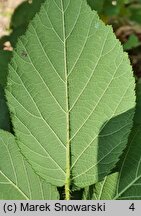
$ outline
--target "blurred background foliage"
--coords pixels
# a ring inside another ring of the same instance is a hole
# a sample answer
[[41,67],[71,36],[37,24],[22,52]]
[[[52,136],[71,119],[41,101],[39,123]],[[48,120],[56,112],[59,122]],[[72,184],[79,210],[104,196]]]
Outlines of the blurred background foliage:
[[101,18],[105,23],[106,24],[112,25],[114,31],[116,36],[121,42],[123,46],[123,49],[128,52],[131,63],[133,67],[135,78],[137,79],[141,77],[141,0],[91,0],[87,0],[87,1],[90,6],[92,10],[96,10]]

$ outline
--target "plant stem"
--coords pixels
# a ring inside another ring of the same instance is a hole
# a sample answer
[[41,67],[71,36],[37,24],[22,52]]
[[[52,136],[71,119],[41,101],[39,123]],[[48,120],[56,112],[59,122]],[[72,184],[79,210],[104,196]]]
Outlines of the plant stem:
[[69,107],[69,88],[67,68],[67,59],[66,48],[67,50],[66,43],[66,39],[65,24],[64,9],[63,4],[63,0],[61,0],[62,9],[62,13],[63,29],[63,34],[64,50],[64,62],[65,78],[66,98],[66,119],[67,131],[67,135],[66,140],[67,138],[66,145],[66,173],[65,190],[65,198],[66,200],[70,200],[70,174],[71,176],[70,167],[70,124]]

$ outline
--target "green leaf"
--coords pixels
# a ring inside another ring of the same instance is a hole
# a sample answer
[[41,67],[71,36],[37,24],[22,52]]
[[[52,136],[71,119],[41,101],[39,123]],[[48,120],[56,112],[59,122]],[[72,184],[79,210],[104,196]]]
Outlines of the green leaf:
[[103,14],[103,15],[110,16],[108,17],[119,15],[121,8],[122,6],[123,8],[124,3],[123,5],[123,0],[111,1],[113,0],[106,0],[104,1],[103,12],[102,10]]
[[7,105],[5,99],[5,97],[4,90],[1,86],[0,84],[0,129],[1,129],[5,130],[10,131],[10,117]]
[[90,6],[92,10],[96,10],[97,12],[101,12],[103,8],[105,0],[99,0],[101,1],[97,0],[87,0],[87,1]]
[[140,45],[140,43],[136,35],[132,34],[129,38],[127,42],[125,43],[123,47],[124,47],[124,50],[128,50],[136,47]]
[[21,3],[15,10],[13,14],[11,19],[10,28],[15,29],[25,25],[27,26],[30,20],[34,17],[36,12],[39,11],[40,7],[41,7],[41,3],[42,3],[46,0],[32,0],[32,3],[30,3],[27,1]]
[[141,138],[140,134],[141,126],[139,127],[134,127],[134,129],[132,131],[129,141],[128,148],[125,155],[123,156],[125,157],[122,163],[122,164],[120,172],[118,187],[118,190],[116,196],[113,198],[116,199],[131,199],[129,200],[136,199],[141,199],[141,167],[140,163],[141,161],[140,157],[141,153],[140,146]]
[[139,80],[136,87],[137,100],[137,104],[136,109],[134,120],[134,125],[131,132],[127,148],[122,158],[122,162],[120,164],[120,169],[119,174],[120,172],[117,189],[117,195],[113,198],[116,199],[141,199],[141,144],[140,146],[141,141],[141,137],[140,133],[141,129],[141,120],[140,116],[141,106],[141,80]]
[[35,16],[36,12],[38,12],[41,6],[41,2],[42,3],[46,0],[41,0],[35,1],[37,0],[32,0],[32,3],[30,3],[27,1],[25,1],[16,8],[11,19],[10,27],[12,31],[8,39],[11,43],[13,47],[15,47],[18,37],[24,34],[26,30],[30,20]]
[[83,196],[84,201],[85,200],[112,200],[116,193],[118,178],[119,173],[114,173],[112,174],[111,174],[105,177],[103,181],[96,183],[95,187],[94,185],[93,185],[89,187],[85,188]]
[[8,51],[0,50],[0,85],[4,87],[6,84],[7,78],[8,68],[8,64],[12,56],[12,52]]
[[15,140],[14,136],[7,132],[5,132],[1,130],[0,133],[0,150],[1,148],[0,155],[0,199],[3,200],[33,200],[38,199],[36,200],[58,199],[58,193],[55,187],[56,186],[52,186],[44,181],[35,174],[31,167],[27,162],[22,156],[15,141]]
[[8,69],[8,64],[12,56],[12,53],[8,51],[0,50],[0,129],[4,129],[5,130],[10,131],[10,118],[8,108],[6,102],[4,90],[5,85],[6,85]]
[[[107,199],[105,200],[111,199],[128,200],[133,200],[135,199],[140,200],[141,198],[141,145],[140,147],[141,139],[140,133],[141,129],[141,120],[140,116],[141,104],[141,81],[139,80],[136,87],[137,100],[136,113],[135,111],[134,121],[134,125],[130,134],[127,148],[123,155],[121,160],[119,164],[118,165],[118,169],[116,170],[119,170],[118,174],[112,174],[105,178],[106,179],[108,180],[108,184],[105,184],[105,180],[100,183],[95,184],[96,189],[92,194],[92,199],[98,198],[99,199]],[[86,187],[85,193],[87,196],[87,189]],[[101,188],[103,188],[102,193],[101,192]]]
[[[69,199],[70,184],[79,187],[85,187],[98,181],[107,175],[118,160],[119,156],[125,147],[130,129],[132,125],[133,110],[128,113],[127,111],[135,106],[134,81],[130,64],[127,55],[123,51],[119,42],[115,37],[111,27],[104,25],[99,19],[96,13],[90,9],[85,0],[70,1],[66,0],[47,0],[43,5],[40,12],[31,22],[25,36],[19,39],[9,70],[8,82],[6,94],[10,110],[12,114],[12,120],[17,140],[23,153],[37,173],[43,178],[54,185],[61,186],[65,184],[66,199]],[[120,116],[122,113],[122,120]]]
[[141,24],[141,18],[140,20],[141,14],[141,1],[139,4],[135,4],[135,7],[134,4],[129,8],[130,12],[130,20],[131,20],[140,24]]

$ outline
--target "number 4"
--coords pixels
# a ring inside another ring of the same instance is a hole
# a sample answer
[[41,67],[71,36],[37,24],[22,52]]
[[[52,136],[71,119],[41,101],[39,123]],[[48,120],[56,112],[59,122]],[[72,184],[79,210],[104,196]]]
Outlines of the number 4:
[[134,203],[132,203],[129,208],[130,210],[134,211],[135,209]]

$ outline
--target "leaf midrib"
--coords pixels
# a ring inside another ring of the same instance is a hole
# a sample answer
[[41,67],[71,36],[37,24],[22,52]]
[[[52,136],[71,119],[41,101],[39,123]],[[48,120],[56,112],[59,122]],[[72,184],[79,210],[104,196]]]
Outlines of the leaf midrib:
[[65,16],[64,11],[63,0],[61,0],[62,16],[62,26],[64,47],[64,64],[65,80],[65,84],[66,102],[66,126],[67,126],[66,130],[67,135],[66,133],[66,172],[65,189],[65,196],[66,200],[70,200],[70,124],[69,107],[69,93],[68,80],[67,59],[67,50],[66,39],[65,22]]

